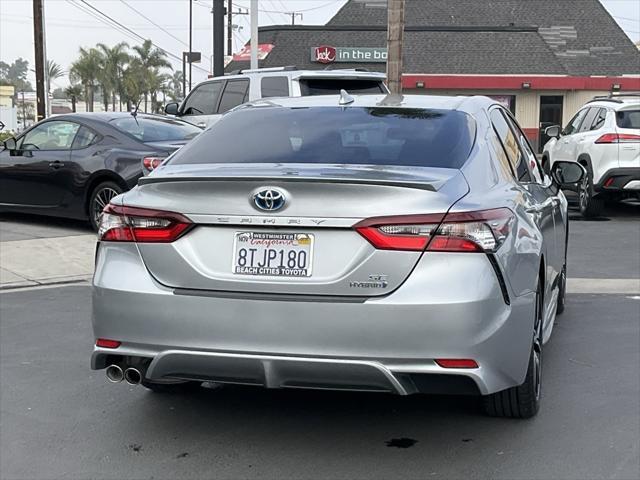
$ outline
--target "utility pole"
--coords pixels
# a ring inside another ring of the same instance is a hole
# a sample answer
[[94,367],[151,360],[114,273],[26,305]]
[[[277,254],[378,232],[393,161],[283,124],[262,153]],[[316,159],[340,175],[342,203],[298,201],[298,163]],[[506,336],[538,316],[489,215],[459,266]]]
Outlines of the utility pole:
[[388,53],[387,64],[387,81],[390,93],[400,95],[402,92],[402,58],[403,44],[404,22],[404,14],[405,0],[388,0],[388,15],[387,48]]
[[224,17],[225,13],[224,0],[213,0],[214,22],[213,32],[214,36],[213,49],[213,76],[224,76]]
[[[188,58],[189,64],[189,89],[191,92],[192,84],[192,14],[193,0],[189,0],[189,60]],[[186,93],[185,96],[186,99]]]
[[36,84],[36,121],[40,121],[46,117],[46,93],[45,71],[46,67],[45,63],[44,40],[44,22],[43,5],[42,0],[33,0],[34,37],[35,49],[35,62]]
[[232,0],[228,0],[227,5],[227,55],[230,56],[233,54],[233,48],[232,44],[233,36],[233,14],[232,7],[233,9],[233,4]]
[[251,0],[251,8],[250,17],[251,31],[250,50],[251,48],[250,57],[250,69],[258,69],[258,0]]
[[291,17],[291,25],[294,26],[295,24],[295,18],[298,17],[299,17],[301,21],[303,19],[303,15],[302,13],[294,12],[285,12],[286,15],[290,15]]

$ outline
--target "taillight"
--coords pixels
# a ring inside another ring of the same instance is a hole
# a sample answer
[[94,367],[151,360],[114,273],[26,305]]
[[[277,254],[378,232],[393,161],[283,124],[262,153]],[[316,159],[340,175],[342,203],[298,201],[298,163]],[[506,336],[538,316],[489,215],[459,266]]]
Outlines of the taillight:
[[640,135],[632,134],[627,134],[609,133],[601,136],[594,142],[597,144],[608,144],[629,143],[633,143],[640,142]]
[[98,237],[100,241],[154,243],[169,243],[176,240],[190,229],[193,225],[189,219],[177,213],[108,204],[100,218]]
[[507,207],[490,210],[444,214],[412,215],[397,217],[381,217],[365,220],[355,225],[355,229],[377,249],[415,251],[472,252],[494,252],[503,244],[511,231],[514,215]]
[[510,233],[514,218],[512,211],[507,208],[498,208],[489,210],[470,212],[460,212],[447,214],[443,222],[439,227],[428,247],[428,251],[467,252],[495,252],[505,241]]
[[149,156],[143,158],[143,165],[146,170],[151,171],[152,171],[158,167],[166,158],[167,157]]
[[364,220],[355,225],[354,228],[376,248],[384,250],[396,250],[423,251],[431,238],[432,233],[442,221],[444,214],[431,214],[429,215],[412,215],[392,217],[377,217]]

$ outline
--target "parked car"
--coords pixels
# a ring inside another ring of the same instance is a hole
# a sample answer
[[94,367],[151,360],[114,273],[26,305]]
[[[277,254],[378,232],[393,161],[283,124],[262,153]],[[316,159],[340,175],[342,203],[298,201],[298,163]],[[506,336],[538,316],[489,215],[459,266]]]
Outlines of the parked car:
[[557,161],[569,161],[578,162],[586,168],[587,174],[579,199],[579,206],[581,214],[586,217],[601,215],[605,199],[620,200],[631,197],[640,198],[640,94],[619,94],[606,97],[597,97],[583,106],[562,130],[560,126],[551,126],[546,129],[546,134],[553,138],[544,146],[543,162],[546,167],[550,167]]
[[338,96],[291,98],[253,102],[229,113],[128,192],[113,199],[101,219],[94,286],[93,327],[96,340],[91,367],[105,370],[109,380],[141,384],[154,391],[172,390],[203,381],[259,385],[271,388],[308,388],[391,392],[403,395],[421,393],[482,394],[488,415],[529,418],[539,410],[543,345],[552,333],[555,315],[564,309],[567,253],[567,203],[559,185],[578,185],[586,171],[577,163],[556,161],[552,179],[543,173],[525,135],[507,110],[487,97],[351,96],[345,92]]
[[97,229],[98,219],[104,207],[115,196],[131,188],[142,175],[143,165],[153,166],[200,133],[202,129],[177,119],[154,115],[109,112],[61,115],[40,122],[17,137],[5,140],[3,149],[0,153],[0,210],[50,215],[89,220],[92,226]]
[[207,80],[197,85],[180,105],[176,103],[168,103],[165,108],[165,113],[179,117],[203,128],[216,122],[222,114],[243,103],[269,97],[293,97],[338,94],[342,88],[352,93],[387,93],[388,89],[384,83],[385,74],[354,69],[330,70],[298,70],[294,67],[275,67],[251,70],[242,70],[232,74]]

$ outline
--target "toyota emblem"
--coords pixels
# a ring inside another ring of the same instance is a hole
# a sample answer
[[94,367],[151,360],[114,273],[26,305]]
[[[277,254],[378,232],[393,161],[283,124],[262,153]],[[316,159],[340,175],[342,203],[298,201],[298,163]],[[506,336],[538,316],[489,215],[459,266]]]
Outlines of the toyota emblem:
[[284,193],[276,189],[270,188],[260,190],[252,196],[254,204],[259,210],[266,211],[276,211],[281,209],[285,204],[286,199]]

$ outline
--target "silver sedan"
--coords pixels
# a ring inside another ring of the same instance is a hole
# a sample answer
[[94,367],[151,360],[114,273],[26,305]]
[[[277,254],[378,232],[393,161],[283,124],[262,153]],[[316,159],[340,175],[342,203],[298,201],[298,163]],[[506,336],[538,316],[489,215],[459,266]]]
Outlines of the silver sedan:
[[564,309],[567,248],[567,202],[560,188],[576,188],[585,170],[575,163],[555,162],[551,179],[543,172],[524,134],[510,113],[487,97],[457,97],[350,95],[343,91],[339,96],[278,99],[253,102],[231,112],[174,155],[130,191],[112,200],[101,217],[93,294],[93,327],[96,339],[91,368],[105,369],[109,381],[141,384],[154,391],[170,391],[205,382],[245,384],[269,387],[391,392],[402,395],[418,393],[470,394],[480,396],[489,415],[525,418],[537,414],[540,402],[543,346],[552,333],[555,315]]

